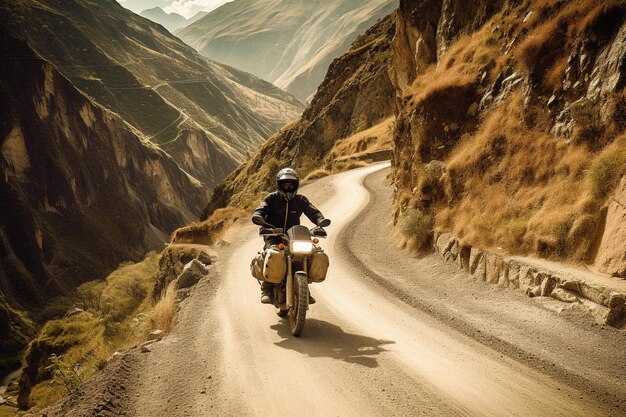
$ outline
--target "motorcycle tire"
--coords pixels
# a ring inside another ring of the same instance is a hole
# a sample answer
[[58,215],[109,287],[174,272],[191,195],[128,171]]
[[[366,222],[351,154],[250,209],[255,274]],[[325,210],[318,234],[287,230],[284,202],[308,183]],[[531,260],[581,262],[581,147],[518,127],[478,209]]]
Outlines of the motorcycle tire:
[[287,309],[282,309],[278,307],[276,307],[276,313],[278,316],[282,318],[287,317],[288,313],[289,315],[289,310]]
[[302,334],[304,327],[309,298],[308,278],[305,272],[296,272],[294,279],[294,305],[290,310],[289,314],[290,322],[290,329],[293,336],[298,337]]

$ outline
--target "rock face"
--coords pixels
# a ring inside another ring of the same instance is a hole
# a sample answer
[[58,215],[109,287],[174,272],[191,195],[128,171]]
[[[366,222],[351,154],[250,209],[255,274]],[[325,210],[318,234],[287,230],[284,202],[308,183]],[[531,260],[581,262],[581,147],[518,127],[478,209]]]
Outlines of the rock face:
[[615,276],[626,277],[626,181],[623,177],[614,196],[609,202],[604,228],[598,253],[595,259],[595,264],[599,271]]
[[[610,273],[624,275],[623,260],[626,247],[619,224],[620,210],[609,199],[626,167],[624,148],[626,101],[626,2],[564,2],[556,9],[543,2],[428,0],[419,2],[401,1],[397,16],[390,74],[396,90],[397,108],[392,165],[395,188],[395,215],[397,220],[413,209],[434,217],[434,230],[452,231],[462,242],[490,249],[501,247],[509,252],[592,261],[604,214],[609,204],[606,232],[596,264]],[[433,163],[444,168],[435,173],[429,168]]]
[[217,209],[229,205],[245,208],[256,206],[266,191],[273,187],[275,175],[282,166],[294,166],[303,177],[307,171],[322,164],[327,153],[345,138],[369,128],[392,116],[394,107],[394,90],[387,70],[391,52],[390,44],[395,31],[393,14],[381,21],[356,40],[349,52],[334,61],[314,98],[300,120],[285,127],[267,141],[249,161],[241,166],[216,189],[202,216],[204,220]]
[[304,0],[236,0],[220,7],[196,22],[175,33],[206,56],[252,73],[275,84],[303,100],[311,99],[333,59],[348,51],[352,42],[380,19],[392,12],[398,5],[398,0],[341,0],[332,2]]
[[282,125],[298,117],[303,107],[299,101],[270,84],[241,71],[208,60],[158,25],[129,11],[113,0],[28,1],[10,0],[0,3],[1,23],[15,37],[26,39],[35,51],[50,62],[79,89],[99,104],[117,114],[144,138],[169,153],[183,169],[211,189]]
[[[50,63],[38,56],[27,44],[12,37],[0,27],[0,111],[2,118],[0,129],[0,264],[0,305],[6,302],[13,307],[1,308],[10,313],[12,326],[0,326],[0,338],[10,344],[17,339],[22,340],[32,326],[24,325],[26,314],[13,314],[18,310],[27,310],[59,294],[69,291],[81,282],[105,275],[122,261],[141,258],[150,249],[159,248],[173,230],[201,211],[207,197],[205,188],[183,171],[168,154],[143,139],[116,115],[94,103],[81,92]],[[18,62],[10,57],[21,57]]]

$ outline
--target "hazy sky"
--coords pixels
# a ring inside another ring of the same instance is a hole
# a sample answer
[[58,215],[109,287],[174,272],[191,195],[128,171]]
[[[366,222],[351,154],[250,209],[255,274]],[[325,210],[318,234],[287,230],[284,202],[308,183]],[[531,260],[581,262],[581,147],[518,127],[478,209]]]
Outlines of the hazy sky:
[[210,11],[231,0],[117,0],[120,4],[136,13],[139,13],[144,10],[158,6],[162,8],[169,13],[174,12],[182,15],[188,18],[200,11]]

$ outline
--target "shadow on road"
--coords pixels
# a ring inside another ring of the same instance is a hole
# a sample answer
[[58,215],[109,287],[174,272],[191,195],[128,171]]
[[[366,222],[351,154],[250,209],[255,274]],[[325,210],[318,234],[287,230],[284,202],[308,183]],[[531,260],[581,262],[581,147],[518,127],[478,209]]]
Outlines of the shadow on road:
[[271,326],[283,340],[274,344],[283,348],[297,351],[312,357],[327,357],[371,368],[379,367],[375,356],[387,350],[382,346],[395,343],[394,341],[382,340],[356,334],[346,333],[338,326],[321,320],[307,319],[303,336],[298,339],[291,335],[287,320],[283,320],[279,323]]

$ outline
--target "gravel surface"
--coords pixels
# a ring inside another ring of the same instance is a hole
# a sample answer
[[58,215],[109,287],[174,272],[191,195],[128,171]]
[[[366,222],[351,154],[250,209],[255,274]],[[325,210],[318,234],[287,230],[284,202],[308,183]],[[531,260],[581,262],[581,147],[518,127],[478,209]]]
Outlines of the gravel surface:
[[[189,298],[182,303],[174,331],[144,353],[135,350],[110,363],[106,370],[47,415],[216,416],[268,415],[339,416],[421,415],[556,416],[626,415],[624,332],[595,325],[584,310],[565,309],[563,304],[540,298],[530,299],[519,292],[475,281],[437,256],[419,257],[397,249],[390,224],[391,193],[383,163],[323,179],[301,190],[334,222],[323,245],[332,260],[327,281],[311,286],[317,301],[310,309],[302,338],[291,337],[287,322],[277,317],[271,306],[259,304],[259,284],[249,275],[249,262],[261,245],[254,226],[245,221],[238,222],[225,236],[209,276],[199,282]],[[123,404],[110,411],[95,408],[105,400],[103,393],[115,393]],[[108,387],[119,386],[119,393]]]

